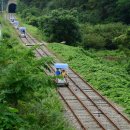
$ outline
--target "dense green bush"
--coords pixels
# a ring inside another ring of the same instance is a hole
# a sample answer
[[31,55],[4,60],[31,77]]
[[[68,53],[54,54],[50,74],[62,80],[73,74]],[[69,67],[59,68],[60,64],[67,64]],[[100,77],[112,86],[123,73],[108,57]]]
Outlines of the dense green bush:
[[[18,7],[20,6],[20,7],[24,5],[28,8],[28,7],[33,8],[31,7],[35,7],[41,10],[44,9],[52,10],[54,9],[58,9],[60,8],[70,10],[70,9],[74,9],[78,10],[79,13],[78,14],[81,20],[81,21],[86,22],[96,23],[103,22],[109,22],[121,21],[128,24],[130,23],[130,2],[127,0],[90,0],[48,0],[50,1],[45,0],[43,1],[31,0],[25,1],[27,0],[20,0]],[[20,10],[22,13],[22,9],[21,8],[17,9]]]
[[[44,65],[44,63],[48,63],[52,60],[49,57],[38,60],[34,57],[33,50],[27,49],[17,44],[13,44],[13,41],[6,38],[6,40],[1,41],[2,43],[0,47],[0,69],[1,67],[0,74],[0,111],[3,113],[0,113],[0,129],[7,129],[16,130],[21,128],[26,129],[33,130],[31,129],[52,130],[52,129],[59,130],[71,130],[66,122],[63,117],[61,112],[62,108],[58,98],[58,95],[56,93],[55,87],[50,77],[46,76],[43,72],[39,67]],[[6,102],[7,106],[4,105]]]
[[[36,66],[36,64],[38,61],[32,59],[33,55],[34,54],[29,51],[31,50],[26,50],[23,48],[17,45],[16,46],[10,38],[9,41],[3,41],[3,46],[0,47],[1,54],[0,63],[2,64],[1,68],[2,68],[0,75],[1,79],[0,86],[0,90],[3,94],[4,95],[3,100],[7,101],[7,102],[16,107],[18,104],[18,100],[24,100],[28,97],[25,97],[33,92],[35,87],[39,81],[39,79],[38,74],[39,76],[43,74],[41,74]],[[43,82],[42,86],[45,83],[44,76],[42,80]],[[30,59],[30,63],[28,62]],[[24,58],[27,57],[29,58]],[[37,80],[36,78],[37,76]],[[33,82],[34,80],[34,84]]]
[[39,59],[35,58],[34,52],[36,48],[28,49],[21,45],[16,37],[14,29],[4,20],[4,24],[3,30],[6,32],[10,32],[10,37],[6,37],[0,41],[0,97],[0,130],[36,130],[72,130],[66,122],[63,117],[62,110],[62,106],[59,100],[55,86],[53,82],[52,77],[46,75],[40,67],[41,66],[45,67],[45,63],[49,64],[52,60],[52,58],[46,57]]
[[117,0],[117,8],[114,10],[118,12],[115,16],[117,17],[117,20],[119,20],[127,24],[130,24],[130,7],[129,9],[130,5],[130,1],[128,0]]
[[121,35],[122,34],[126,31],[126,28],[127,26],[120,23],[112,23],[108,24],[103,24],[93,25],[89,24],[83,25],[81,29],[82,29],[83,41],[83,46],[86,47],[100,49],[104,48],[112,50],[113,49],[117,49],[118,47],[118,43],[114,42],[113,41],[114,38]]
[[27,23],[33,26],[38,27],[39,25],[39,18],[38,18],[35,16],[31,16],[28,21]]
[[11,36],[11,35],[9,31],[3,30],[2,32],[2,36],[4,39],[12,37]]
[[104,48],[105,44],[105,40],[104,37],[100,36],[102,35],[96,34],[89,34],[85,35],[85,36],[83,40],[83,47],[86,48],[92,48],[99,49]]
[[39,28],[43,30],[44,34],[48,37],[48,41],[55,42],[59,42],[66,41],[66,43],[70,45],[79,41],[80,41],[81,38],[78,24],[75,18],[67,12],[62,10],[54,10],[49,14],[51,15],[43,17],[43,19],[41,19]]
[[[71,10],[72,9],[76,9],[78,12],[78,16],[76,17],[79,17],[81,22],[101,23],[102,22],[113,22],[117,21],[120,22],[120,21],[125,23],[128,24],[130,23],[130,4],[129,0],[92,0],[51,0],[47,1],[47,0],[42,1],[36,0],[27,0],[29,1],[24,0],[20,0],[19,4],[18,5],[18,10],[22,12],[24,9],[30,7],[32,11],[32,7],[34,7],[40,10],[41,11],[44,9],[50,10],[62,8],[63,9]],[[24,6],[25,8],[23,8]]]
[[112,42],[114,41],[110,39],[106,39],[105,42],[106,42],[105,47],[106,49],[111,50],[115,50],[119,48],[119,45],[114,42]]
[[22,18],[23,18],[26,23],[34,26],[38,27],[38,19],[39,17],[37,16],[41,15],[39,13],[39,9],[33,8],[31,8],[31,10],[27,8],[23,10],[22,9],[22,13],[18,13],[21,17]]
[[127,71],[129,75],[130,74],[130,61],[127,67]]
[[113,42],[116,44],[117,44],[122,47],[124,47],[130,49],[130,29],[128,29],[126,33],[127,34],[124,34],[114,38]]
[[23,128],[25,123],[22,118],[18,115],[17,116],[18,110],[15,108],[9,107],[3,104],[1,104],[0,107],[0,129],[3,130],[16,130],[20,128]]
[[123,44],[127,44],[127,39],[126,35],[122,34],[124,35],[120,35],[120,36],[114,38],[113,41],[116,45],[117,44],[122,47],[125,45]]

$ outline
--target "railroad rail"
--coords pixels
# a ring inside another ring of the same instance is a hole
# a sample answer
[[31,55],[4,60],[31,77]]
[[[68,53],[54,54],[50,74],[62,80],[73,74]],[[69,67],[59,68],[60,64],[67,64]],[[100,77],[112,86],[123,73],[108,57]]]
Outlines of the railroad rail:
[[[99,93],[89,84],[79,75],[73,70],[70,67],[68,70],[68,77],[67,79],[69,83],[69,87],[61,87],[57,89],[58,92],[61,98],[65,105],[65,109],[67,110],[68,115],[71,119],[72,124],[73,123],[77,130],[130,130],[130,120],[126,117],[111,103]],[[40,58],[44,56],[50,56],[54,58],[56,62],[60,61],[61,60],[57,59],[55,55],[47,49],[46,45],[41,44],[43,45],[36,49],[36,57]],[[37,40],[27,33],[27,37],[25,38],[21,38],[24,44],[30,47],[34,45],[40,44]],[[53,64],[49,65],[50,71],[46,70],[45,69],[45,73],[49,75],[54,74],[55,69],[53,65]],[[10,13],[9,16],[10,18]],[[12,18],[12,13],[11,16]]]

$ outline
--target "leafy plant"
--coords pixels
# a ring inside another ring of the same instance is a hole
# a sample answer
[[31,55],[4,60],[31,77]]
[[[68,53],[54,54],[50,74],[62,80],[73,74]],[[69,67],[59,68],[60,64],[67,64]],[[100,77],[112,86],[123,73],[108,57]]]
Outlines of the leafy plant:
[[129,43],[130,39],[130,29],[128,27],[126,34],[123,34],[117,37],[115,37],[113,41],[117,44],[126,48],[130,49],[130,41]]
[[[31,49],[28,49],[21,45],[16,37],[18,35],[11,35],[11,37],[6,37],[0,41],[0,77],[0,130],[30,130],[34,129],[43,130],[47,129],[48,130],[72,130],[63,118],[62,107],[55,89],[55,87],[52,81],[52,77],[47,76],[40,67],[45,67],[46,63],[51,63],[53,58],[48,57],[42,58],[38,60],[35,57],[34,53],[36,48],[40,46],[36,46]],[[11,26],[10,27],[6,20],[4,23],[4,31],[7,31],[7,27],[10,34],[15,34],[15,32]]]
[[8,130],[6,129],[16,130],[20,128],[24,128],[25,123],[26,124],[24,120],[18,115],[17,116],[18,110],[16,108],[12,108],[7,106],[3,104],[1,104],[0,107],[0,112],[1,110],[0,115],[0,129],[2,130],[6,130],[4,129]]
[[81,37],[80,36],[79,27],[77,22],[75,18],[70,14],[69,13],[69,12],[61,10],[53,10],[50,14],[49,16],[46,16],[41,19],[39,23],[39,28],[41,31],[42,29],[44,33],[47,37],[49,41],[56,42],[60,42],[65,41],[67,45],[68,44],[70,45],[79,41]]
[[119,36],[125,32],[126,30],[126,26],[120,23],[110,23],[108,24],[101,24],[93,25],[89,24],[83,25],[81,29],[82,31],[83,43],[83,47],[92,48],[101,49],[105,48],[111,50],[117,49],[119,48],[119,44],[113,40],[115,37]]

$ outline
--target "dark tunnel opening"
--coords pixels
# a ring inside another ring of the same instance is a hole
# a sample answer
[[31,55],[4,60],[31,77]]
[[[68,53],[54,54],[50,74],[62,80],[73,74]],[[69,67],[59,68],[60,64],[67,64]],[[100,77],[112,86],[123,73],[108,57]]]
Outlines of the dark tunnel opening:
[[16,13],[16,7],[17,5],[13,3],[9,5],[8,9],[8,13]]

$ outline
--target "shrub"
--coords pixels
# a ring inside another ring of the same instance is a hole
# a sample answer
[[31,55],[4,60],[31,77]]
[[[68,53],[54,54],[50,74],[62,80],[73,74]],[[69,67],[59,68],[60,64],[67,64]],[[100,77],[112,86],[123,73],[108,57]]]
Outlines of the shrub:
[[[9,24],[5,24],[9,32],[10,30],[11,38],[6,38],[3,40],[1,40],[0,53],[0,89],[0,130],[36,130],[36,129],[40,130],[44,129],[49,130],[60,130],[64,129],[71,130],[63,119],[62,116],[62,108],[58,98],[58,96],[55,90],[54,85],[51,79],[43,73],[43,68],[41,68],[41,66],[45,67],[44,66],[52,61],[51,58],[36,59],[34,55],[34,51],[35,47],[31,49],[27,49],[22,46],[18,45],[19,41],[15,39],[14,31],[10,28]],[[6,20],[5,23],[7,23]]]
[[43,19],[42,17],[39,23],[40,27],[40,28],[48,38],[48,41],[55,42],[59,42],[66,41],[67,44],[72,45],[72,44],[77,42],[80,41],[81,38],[78,24],[76,20],[73,16],[73,15],[70,14],[66,11],[60,10],[62,11],[55,10],[51,12],[49,16],[45,16]]
[[130,28],[128,28],[127,32],[127,36],[130,37]]
[[3,31],[2,32],[3,39],[10,38],[11,36],[10,32],[5,30]]
[[130,49],[130,29],[128,29],[126,33],[127,34],[124,34],[114,38],[113,42],[119,45],[127,48]]
[[105,39],[101,36],[98,34],[88,34],[84,36],[83,43],[84,48],[93,48],[97,49],[104,48],[105,44]]
[[25,19],[26,19],[27,16],[31,15],[30,11],[28,10],[30,9],[25,9],[21,12],[23,13],[20,13],[20,16]]
[[128,74],[130,74],[130,63],[129,61],[126,71],[127,69]]
[[6,101],[10,104],[15,107],[18,105],[18,100],[26,100],[28,99],[28,95],[32,95],[36,86],[38,87],[39,81],[43,87],[45,83],[46,85],[46,81],[44,80],[50,80],[43,76],[43,74],[38,68],[38,66],[43,65],[46,61],[47,63],[49,59],[50,58],[38,60],[32,58],[34,58],[33,52],[30,50],[25,50],[22,46],[18,46],[18,41],[13,39],[10,39],[6,41],[3,41],[3,45],[1,46],[0,47],[1,56],[0,57],[1,69],[0,78],[1,76],[0,83],[0,91],[1,91],[3,95],[3,99],[2,100]]
[[[96,48],[104,48],[112,50],[113,49],[117,49],[118,47],[118,43],[114,42],[114,38],[121,35],[122,34],[126,31],[126,26],[120,23],[111,23],[109,24],[101,24],[93,25],[89,24],[83,25],[81,29],[82,29],[83,39],[83,45],[86,45],[83,47],[87,47],[85,46],[88,45],[89,42],[89,47]],[[88,41],[87,39],[92,39]]]
[[123,44],[127,43],[127,39],[126,35],[122,34],[124,35],[121,35],[117,37],[114,38],[113,42],[119,46],[121,46],[119,45],[123,46]]
[[22,118],[21,119],[19,115],[17,115],[18,110],[14,108],[9,107],[3,104],[1,104],[0,107],[0,112],[1,110],[0,115],[0,129],[3,130],[10,130],[8,129],[12,130],[10,129],[15,130],[19,128],[22,128],[24,123],[25,123]]
[[105,42],[106,40],[105,48],[109,50],[113,50],[118,49],[118,44],[113,42],[111,39],[106,39]]
[[36,27],[38,27],[38,19],[40,19],[34,16],[30,17],[32,18],[29,18],[28,24],[32,25]]

